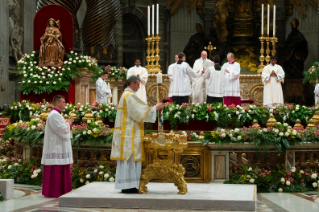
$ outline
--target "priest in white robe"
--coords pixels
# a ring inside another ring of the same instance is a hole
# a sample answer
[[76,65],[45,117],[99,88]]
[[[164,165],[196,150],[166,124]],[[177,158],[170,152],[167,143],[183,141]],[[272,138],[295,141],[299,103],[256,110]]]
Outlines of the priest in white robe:
[[206,87],[208,82],[207,80],[204,80],[203,75],[206,70],[204,70],[204,63],[207,62],[213,62],[209,59],[207,59],[207,53],[206,51],[202,51],[201,53],[201,57],[195,61],[194,65],[193,66],[193,70],[196,72],[197,76],[193,83],[192,84],[192,93],[193,103],[201,103],[206,102],[207,95],[206,91]]
[[73,164],[73,158],[71,142],[72,135],[71,126],[74,120],[71,116],[66,122],[61,113],[65,108],[66,105],[64,96],[58,95],[53,98],[54,107],[49,114],[46,122],[44,139],[43,146],[43,151],[41,163],[44,167],[43,171],[43,175],[42,194],[46,197],[53,197],[57,198],[66,193],[72,191],[72,187],[71,174],[70,164]]
[[264,85],[263,100],[263,105],[268,107],[269,108],[282,105],[284,103],[282,87],[281,83],[284,83],[285,72],[281,66],[276,64],[277,60],[277,56],[271,56],[270,62],[272,62],[270,64],[264,67],[262,74],[262,80]]
[[225,80],[224,99],[224,103],[227,107],[228,106],[232,104],[241,106],[240,89],[239,85],[240,85],[239,81],[240,71],[240,64],[236,62],[235,62],[233,53],[229,53],[228,52],[227,57],[228,62],[223,65],[222,67],[225,71]]
[[171,93],[172,77],[172,69],[173,65],[177,63],[179,59],[177,54],[176,56],[175,54],[175,63],[171,64],[168,68],[168,75],[170,82],[170,86],[168,94],[170,104],[171,103],[173,102],[173,101]]
[[125,89],[119,102],[115,123],[112,145],[111,156],[111,160],[117,160],[116,176],[115,183],[115,189],[121,189],[123,193],[138,193],[140,179],[142,168],[142,161],[144,160],[145,156],[143,151],[142,142],[144,134],[144,122],[149,122],[154,123],[156,120],[156,111],[163,109],[163,104],[160,103],[151,108],[135,95],[136,92],[139,88],[141,80],[137,76],[133,76],[129,77],[127,83],[128,87]]
[[103,103],[107,104],[109,103],[109,99],[112,95],[111,94],[111,90],[106,83],[105,80],[108,76],[108,75],[107,71],[103,71],[101,75],[96,82],[96,101],[98,101],[102,104]]
[[175,64],[172,67],[172,75],[171,80],[172,78],[171,85],[171,94],[173,98],[173,102],[174,102],[179,105],[181,105],[184,103],[188,103],[189,99],[189,95],[191,95],[191,87],[190,83],[191,79],[192,81],[196,78],[196,74],[194,70],[187,64],[189,63],[184,62],[185,58],[185,54],[182,52],[178,54],[179,61]]
[[224,82],[225,84],[225,71],[220,65],[220,57],[217,55],[213,57],[214,66],[209,67],[207,71],[204,72],[203,78],[207,80],[207,85],[206,89],[207,95],[207,104],[219,103],[223,104],[224,89],[225,87]]
[[146,87],[145,87],[148,80],[148,74],[147,70],[143,67],[141,67],[141,63],[140,59],[136,59],[135,62],[135,66],[130,68],[127,73],[127,80],[130,76],[135,75],[141,79],[140,87],[136,93],[136,94],[143,102],[147,103],[147,98]]

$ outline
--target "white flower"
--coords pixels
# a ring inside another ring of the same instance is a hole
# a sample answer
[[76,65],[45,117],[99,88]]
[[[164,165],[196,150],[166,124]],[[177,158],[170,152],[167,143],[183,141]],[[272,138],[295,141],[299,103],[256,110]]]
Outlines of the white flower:
[[37,126],[33,125],[31,127],[32,130],[36,129],[36,127]]
[[295,131],[294,129],[292,132],[293,135],[296,135],[297,133],[296,129]]
[[72,54],[75,52],[71,51],[69,52]]
[[254,180],[253,178],[248,181],[253,184],[255,182],[255,178]]
[[98,171],[98,169],[96,169],[95,168],[94,173],[97,173]]
[[55,80],[53,83],[54,84],[56,84]]
[[296,168],[295,167],[291,167],[291,172],[294,172],[292,173],[296,172]]
[[89,181],[86,181],[85,185],[88,185],[89,183]]
[[248,171],[252,171],[252,169],[253,168],[249,167]]
[[285,136],[288,137],[289,136],[289,132],[285,132]]
[[318,175],[315,173],[314,172],[311,176],[311,178],[316,179]]
[[114,182],[114,178],[112,176],[109,180],[110,182]]
[[20,164],[16,163],[12,166],[20,166],[18,165]]
[[86,177],[88,179],[90,179],[90,174],[87,174]]
[[12,165],[9,165],[8,168],[9,170],[12,169]]
[[76,52],[75,55],[78,55]]
[[249,179],[252,177],[249,175],[247,175],[246,178]]
[[286,181],[286,185],[289,186],[291,184],[290,181]]
[[90,130],[88,130],[88,134],[91,134],[93,132]]
[[283,192],[283,190],[284,189],[280,188],[279,187],[278,192]]
[[99,175],[103,175],[103,173],[105,172],[101,171],[100,170]]
[[41,171],[41,169],[37,169],[36,172],[36,173],[40,173]]
[[87,132],[85,131],[83,131],[83,135],[86,135]]
[[272,113],[273,113],[273,109],[270,109],[269,112]]
[[18,161],[19,163],[23,161],[21,160],[20,158]]
[[37,177],[37,174],[36,173],[32,175],[31,176],[32,180],[33,179]]
[[234,131],[236,132],[239,132],[239,129],[237,128],[236,127]]
[[29,80],[26,82],[30,83],[32,81]]
[[107,172],[104,176],[105,179],[109,177],[109,174]]
[[319,185],[315,182],[311,184],[313,185],[312,186],[315,188],[319,187],[317,186]]
[[222,137],[226,137],[226,134],[224,133],[221,134]]
[[304,174],[304,171],[302,170],[299,171],[301,172],[299,173]]
[[237,139],[240,140],[243,138],[240,136],[238,136]]
[[236,114],[239,115],[239,111],[236,111]]
[[279,135],[280,136],[282,137],[284,134],[283,132],[280,132]]
[[96,132],[97,130],[97,128],[95,128],[94,127],[93,132]]
[[285,182],[285,179],[284,178],[281,178],[280,182],[283,182],[281,183]]
[[87,123],[91,123],[91,120],[87,120]]
[[230,133],[229,136],[231,138],[234,136]]
[[85,181],[81,178],[80,181],[82,183]]
[[102,165],[99,166],[100,169],[104,169],[104,166]]

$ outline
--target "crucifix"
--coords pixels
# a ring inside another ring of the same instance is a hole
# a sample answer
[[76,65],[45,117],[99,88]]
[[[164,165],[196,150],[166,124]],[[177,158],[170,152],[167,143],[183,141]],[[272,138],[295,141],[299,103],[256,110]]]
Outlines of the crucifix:
[[206,49],[209,51],[209,58],[212,59],[211,56],[212,58],[211,54],[211,51],[217,48],[212,45],[211,46],[211,42],[208,43],[210,44],[206,47],[203,48]]

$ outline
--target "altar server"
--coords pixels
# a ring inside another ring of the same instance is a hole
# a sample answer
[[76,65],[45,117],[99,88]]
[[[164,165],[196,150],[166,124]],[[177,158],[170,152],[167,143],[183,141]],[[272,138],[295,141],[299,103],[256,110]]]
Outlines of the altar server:
[[184,103],[188,103],[189,99],[189,95],[191,94],[191,89],[190,80],[194,80],[196,78],[196,74],[193,70],[188,64],[188,63],[184,62],[185,58],[185,54],[182,52],[178,54],[178,58],[179,58],[178,62],[172,66],[172,75],[171,80],[172,78],[171,87],[171,94],[173,98],[173,102],[174,102],[179,105],[181,105]]
[[172,81],[172,69],[173,65],[177,63],[179,59],[177,54],[176,56],[175,54],[175,63],[171,64],[168,68],[168,76],[170,80],[170,86],[168,94],[169,100],[169,102],[173,102],[172,95],[171,96]]
[[225,81],[225,71],[220,65],[220,57],[217,55],[213,57],[214,66],[212,66],[204,73],[203,78],[207,80],[207,90],[206,88],[207,94],[207,103],[210,104],[218,102],[223,104],[224,89],[225,87],[224,83]]
[[111,90],[106,83],[105,80],[108,76],[107,71],[103,71],[101,75],[96,82],[96,101],[100,101],[98,102],[107,104],[109,103],[109,99],[112,95],[111,94]]
[[142,147],[142,142],[144,134],[144,129],[143,122],[149,122],[154,123],[156,120],[156,111],[163,108],[163,104],[160,103],[151,108],[136,96],[135,93],[139,88],[141,79],[134,75],[128,78],[127,83],[128,87],[125,89],[119,102],[118,109],[116,116],[111,153],[111,160],[117,160],[116,176],[115,183],[115,189],[121,189],[123,193],[138,193],[142,167],[142,160],[144,160],[144,153]]
[[71,172],[70,168],[70,164],[73,164],[73,158],[71,142],[70,138],[72,138],[71,126],[74,120],[72,115],[66,122],[61,113],[65,108],[66,105],[64,96],[58,95],[53,98],[54,107],[49,114],[46,123],[45,130],[43,147],[43,151],[41,163],[44,167],[43,171],[43,175],[42,194],[46,197],[54,197],[56,198],[68,192],[72,191]]
[[147,98],[146,87],[145,87],[148,80],[148,74],[147,70],[143,67],[141,67],[141,63],[140,59],[136,59],[135,62],[135,66],[130,68],[127,73],[127,80],[130,76],[135,75],[141,79],[140,87],[136,93],[136,94],[143,102],[147,103]]
[[228,52],[227,57],[228,62],[223,65],[222,67],[225,71],[225,80],[224,99],[224,103],[227,107],[228,106],[232,104],[241,106],[240,90],[239,85],[240,68],[240,64],[236,62],[235,62],[233,53],[229,53]]
[[277,56],[271,56],[270,62],[272,62],[270,64],[264,67],[262,74],[262,80],[264,85],[263,100],[263,105],[269,107],[273,107],[282,105],[284,103],[282,87],[281,83],[284,83],[285,72],[281,66],[276,64],[277,60]]

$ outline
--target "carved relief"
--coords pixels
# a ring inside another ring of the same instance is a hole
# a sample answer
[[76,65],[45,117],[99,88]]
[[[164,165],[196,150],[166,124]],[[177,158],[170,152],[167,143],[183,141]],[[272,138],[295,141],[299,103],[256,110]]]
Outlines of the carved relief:
[[9,0],[9,55],[14,57],[16,64],[21,57],[22,55],[22,48],[23,36],[24,32],[23,28],[19,26],[20,17],[21,9],[20,11],[20,6],[17,1],[18,0]]

